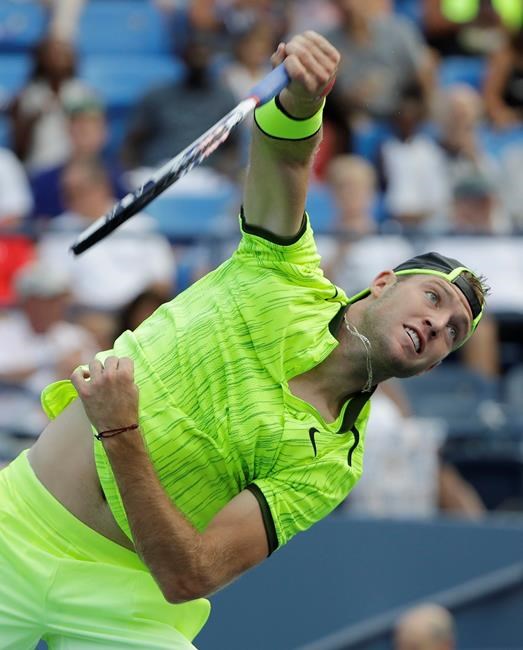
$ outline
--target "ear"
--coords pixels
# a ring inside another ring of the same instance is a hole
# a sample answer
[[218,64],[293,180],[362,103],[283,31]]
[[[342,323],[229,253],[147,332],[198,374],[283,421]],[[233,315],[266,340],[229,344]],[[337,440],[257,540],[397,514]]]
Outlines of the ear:
[[385,291],[392,286],[397,282],[397,277],[395,273],[391,270],[387,270],[379,273],[374,279],[371,284],[370,288],[370,292],[374,297],[378,297]]

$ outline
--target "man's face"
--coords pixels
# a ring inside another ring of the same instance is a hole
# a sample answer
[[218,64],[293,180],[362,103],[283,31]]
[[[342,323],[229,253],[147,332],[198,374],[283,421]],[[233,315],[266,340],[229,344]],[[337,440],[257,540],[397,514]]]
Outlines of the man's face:
[[404,276],[400,281],[393,273],[379,275],[373,285],[373,294],[376,299],[370,303],[362,318],[360,331],[369,338],[372,348],[372,362],[377,374],[400,377],[413,376],[429,369],[440,362],[468,336],[472,320],[471,310],[464,296],[458,288],[442,279],[431,275],[420,275]]

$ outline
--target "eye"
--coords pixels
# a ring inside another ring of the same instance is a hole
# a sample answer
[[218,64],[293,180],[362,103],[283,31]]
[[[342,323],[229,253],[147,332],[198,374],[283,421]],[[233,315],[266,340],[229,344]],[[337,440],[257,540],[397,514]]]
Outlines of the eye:
[[429,290],[424,293],[429,297],[429,299],[434,305],[438,304],[439,300],[439,296],[435,291]]
[[456,327],[452,325],[448,325],[448,328],[452,339],[455,340],[457,339],[458,335],[458,331]]

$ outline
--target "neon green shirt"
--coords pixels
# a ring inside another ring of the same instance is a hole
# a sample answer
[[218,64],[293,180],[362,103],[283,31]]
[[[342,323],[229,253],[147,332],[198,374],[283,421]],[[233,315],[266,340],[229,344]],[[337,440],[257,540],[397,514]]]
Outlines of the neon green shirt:
[[[241,491],[249,488],[257,498],[262,509],[271,552],[328,514],[343,500],[361,475],[364,431],[369,411],[368,394],[357,396],[344,405],[336,421],[327,424],[312,406],[292,395],[286,382],[323,361],[338,344],[331,330],[349,299],[323,275],[308,219],[293,242],[284,244],[269,240],[270,234],[247,226],[242,219],[243,237],[234,255],[222,265],[155,312],[133,332],[125,332],[115,341],[114,354],[134,358],[135,379],[140,391],[140,425],[151,460],[167,494],[198,530],[203,530],[216,513]],[[107,501],[120,527],[131,536],[123,505],[103,445],[94,441],[96,465]],[[43,405],[52,417],[76,394],[68,381],[49,386],[43,393]],[[108,351],[98,356],[102,359],[114,351]]]

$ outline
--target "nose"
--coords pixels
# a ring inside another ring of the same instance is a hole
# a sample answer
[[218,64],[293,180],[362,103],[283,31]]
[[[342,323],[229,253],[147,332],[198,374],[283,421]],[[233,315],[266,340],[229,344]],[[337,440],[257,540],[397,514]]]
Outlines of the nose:
[[444,326],[445,326],[444,319],[430,318],[426,318],[423,322],[427,332],[427,339],[432,339],[436,338],[439,332],[443,330]]

